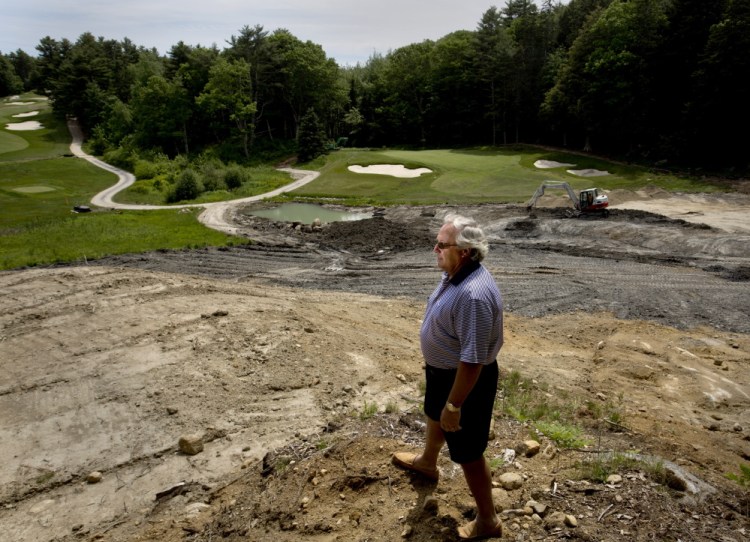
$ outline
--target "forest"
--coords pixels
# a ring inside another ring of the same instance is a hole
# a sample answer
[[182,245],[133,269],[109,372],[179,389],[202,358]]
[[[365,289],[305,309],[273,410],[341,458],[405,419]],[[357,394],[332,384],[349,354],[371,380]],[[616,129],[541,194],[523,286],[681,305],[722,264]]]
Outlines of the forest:
[[245,25],[220,48],[178,42],[164,55],[131,42],[111,40],[85,33],[75,41],[42,37],[33,56],[21,50],[0,55],[0,96],[33,91],[48,97],[57,117],[76,117],[87,136],[90,150],[111,162],[132,169],[136,160],[156,156],[192,160],[205,155],[228,163],[253,164],[297,153],[301,163],[316,157],[344,136],[351,147],[447,148],[525,144],[547,145],[682,172],[740,177],[748,172],[747,134],[750,106],[742,76],[750,71],[750,0],[571,0],[568,4],[546,0],[539,7],[530,0],[507,0],[502,8],[488,7],[473,31],[464,30],[371,56],[363,65],[340,66],[317,44],[299,39],[286,29],[267,30],[259,25]]

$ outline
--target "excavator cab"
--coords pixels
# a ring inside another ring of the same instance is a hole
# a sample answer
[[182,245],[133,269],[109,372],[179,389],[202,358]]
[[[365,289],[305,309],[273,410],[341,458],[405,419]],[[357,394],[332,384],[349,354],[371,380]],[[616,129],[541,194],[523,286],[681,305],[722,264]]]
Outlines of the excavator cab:
[[599,194],[598,188],[584,189],[579,194],[579,210],[583,213],[594,213],[598,212],[606,216],[608,215],[608,197],[603,194]]

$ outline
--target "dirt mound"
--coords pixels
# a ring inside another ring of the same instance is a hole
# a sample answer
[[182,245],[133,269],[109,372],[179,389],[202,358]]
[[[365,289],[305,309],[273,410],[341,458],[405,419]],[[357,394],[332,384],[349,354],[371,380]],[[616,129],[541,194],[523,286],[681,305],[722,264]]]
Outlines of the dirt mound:
[[317,239],[323,246],[332,247],[362,254],[371,254],[380,251],[399,252],[418,249],[427,250],[434,245],[435,233],[429,229],[428,224],[423,221],[417,221],[410,223],[394,222],[377,217],[372,219],[332,223],[323,228]]

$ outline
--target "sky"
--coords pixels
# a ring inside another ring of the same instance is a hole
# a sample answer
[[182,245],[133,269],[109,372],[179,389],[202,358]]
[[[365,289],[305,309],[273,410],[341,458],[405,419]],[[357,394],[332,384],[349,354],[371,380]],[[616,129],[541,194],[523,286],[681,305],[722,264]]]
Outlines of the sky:
[[180,41],[192,46],[216,46],[223,50],[232,36],[237,36],[243,27],[260,25],[268,32],[283,28],[302,41],[311,41],[321,46],[329,58],[334,58],[340,66],[363,64],[375,53],[385,54],[400,47],[428,39],[435,40],[457,30],[475,30],[484,12],[495,4],[501,10],[506,0],[375,0],[365,2],[354,0],[24,0],[0,0],[0,52],[7,54],[20,49],[33,56],[37,56],[36,46],[46,35],[59,41],[65,38],[74,43],[84,31],[106,39],[122,40],[127,37],[137,46],[156,49],[163,54]]

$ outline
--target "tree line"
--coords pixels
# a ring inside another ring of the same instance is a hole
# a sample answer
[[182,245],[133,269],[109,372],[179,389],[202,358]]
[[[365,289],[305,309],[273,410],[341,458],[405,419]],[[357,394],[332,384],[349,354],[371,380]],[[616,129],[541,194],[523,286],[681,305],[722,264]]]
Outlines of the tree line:
[[567,4],[546,0],[539,7],[530,0],[506,0],[504,7],[487,9],[473,31],[460,31],[372,56],[362,65],[340,67],[318,44],[300,40],[285,29],[268,32],[261,26],[244,26],[222,49],[176,43],[164,56],[129,41],[108,40],[85,33],[74,42],[44,37],[38,45],[36,58],[21,51],[0,56],[0,96],[32,89],[49,96],[57,116],[76,116],[96,152],[145,153],[192,156],[209,151],[227,161],[249,162],[282,151],[299,150],[306,160],[324,152],[326,140],[346,136],[352,146],[454,147],[524,143],[543,144],[651,164],[741,175],[748,171],[745,128],[750,120],[750,102],[744,95],[743,75],[750,67],[750,0],[572,0]]

